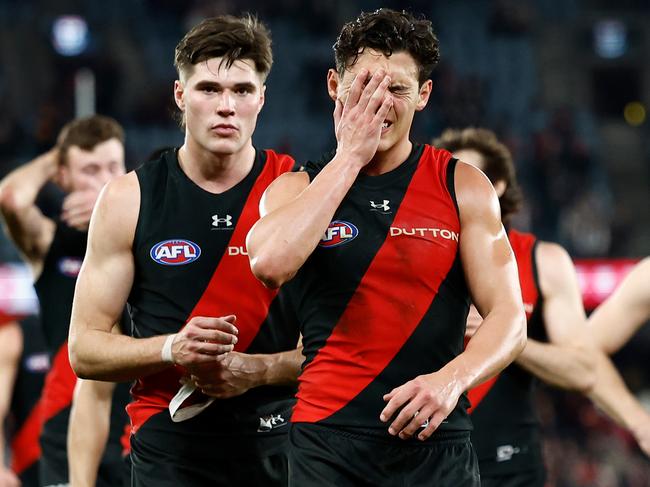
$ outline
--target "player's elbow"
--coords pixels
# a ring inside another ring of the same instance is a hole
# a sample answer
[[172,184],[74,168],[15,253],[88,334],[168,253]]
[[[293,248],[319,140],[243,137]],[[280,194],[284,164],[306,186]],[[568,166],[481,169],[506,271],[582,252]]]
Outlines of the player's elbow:
[[513,360],[523,352],[527,342],[527,323],[525,314],[522,307],[518,307],[513,310],[514,317],[513,321],[512,342],[512,346]]
[[68,354],[71,367],[76,376],[81,379],[93,379],[92,368],[89,363],[85,358],[81,341],[77,334],[71,333],[68,342]]
[[259,280],[267,287],[272,289],[276,289],[280,287],[292,277],[292,273],[284,266],[279,263],[280,259],[264,256],[259,256],[251,257],[250,263],[253,274]]
[[6,184],[0,184],[0,210],[5,216],[17,213],[18,211],[17,199],[13,188],[5,183]]
[[598,360],[597,354],[600,352],[584,347],[578,347],[574,349],[574,358],[573,362],[576,366],[576,372],[574,375],[574,383],[572,389],[587,396],[595,387],[597,378]]

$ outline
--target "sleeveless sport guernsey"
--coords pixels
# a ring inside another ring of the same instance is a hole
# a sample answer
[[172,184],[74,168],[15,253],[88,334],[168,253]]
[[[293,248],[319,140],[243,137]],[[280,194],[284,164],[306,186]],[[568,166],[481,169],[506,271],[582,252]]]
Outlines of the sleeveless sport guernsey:
[[[339,207],[316,249],[290,284],[302,327],[305,364],[299,380],[298,400],[291,421],[323,424],[388,437],[387,426],[378,419],[385,404],[381,396],[417,376],[436,371],[462,352],[469,298],[459,254],[460,223],[454,188],[455,161],[449,152],[416,144],[407,160],[394,170],[376,177],[360,174]],[[466,410],[468,403],[464,395],[438,431],[460,431],[472,429]],[[312,180],[325,165],[321,163],[307,163],[305,169]]]
[[[40,442],[44,457],[51,457],[62,479],[67,476],[67,463],[66,459],[68,422],[75,384],[77,379],[69,363],[67,342],[74,291],[78,274],[86,251],[87,233],[76,230],[59,221],[56,225],[55,234],[45,259],[42,272],[34,285],[40,303],[40,316],[46,345],[51,357],[51,367],[46,377],[40,402],[43,425]],[[101,462],[110,465],[115,461],[112,453],[114,449],[119,447],[119,439],[127,419],[125,408],[128,399],[127,384],[118,384],[111,409],[111,424],[107,450]]]
[[39,319],[35,316],[29,316],[20,320],[20,326],[23,338],[23,348],[19,363],[9,410],[11,419],[8,439],[11,445],[11,469],[18,474],[23,486],[38,486],[38,474],[37,463],[40,456],[39,437],[41,429],[41,413],[39,400],[45,375],[49,369],[49,355],[46,348]]
[[[469,396],[472,407],[470,411],[475,428],[472,434],[472,440],[479,460],[481,475],[500,475],[538,468],[543,464],[541,449],[541,442],[534,393],[537,380],[534,376],[516,364],[511,364],[497,376],[469,392]],[[537,241],[533,235],[510,230],[508,235],[518,266],[520,283],[527,320],[528,336],[536,340],[547,341],[542,315],[542,300],[535,261],[535,252]]]
[[[146,163],[136,171],[140,187],[141,199],[139,216],[133,244],[135,267],[134,282],[128,301],[135,337],[147,337],[178,332],[193,316],[215,317],[236,314],[239,333],[235,350],[250,353],[273,353],[295,349],[298,338],[298,328],[295,319],[290,319],[283,294],[266,288],[252,275],[245,247],[245,237],[252,226],[259,218],[259,201],[264,191],[275,178],[293,168],[293,158],[270,151],[257,151],[253,168],[243,180],[223,194],[212,194],[200,188],[180,169],[176,150],[169,150],[157,160]],[[180,387],[183,368],[176,366],[138,380],[132,389],[133,402],[128,407],[134,434],[163,439],[186,435],[197,448],[219,436],[252,438],[285,433],[296,388],[286,386],[261,386],[235,398],[216,401],[196,417],[179,423],[170,422],[168,404]],[[207,397],[196,391],[183,405],[204,401]]]

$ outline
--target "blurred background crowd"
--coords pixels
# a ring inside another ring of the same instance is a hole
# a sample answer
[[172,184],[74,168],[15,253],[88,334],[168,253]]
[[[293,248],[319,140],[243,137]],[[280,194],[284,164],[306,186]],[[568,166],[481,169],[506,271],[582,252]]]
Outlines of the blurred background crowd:
[[[0,176],[52,147],[63,123],[76,116],[96,112],[115,117],[126,129],[127,163],[132,169],[153,150],[161,146],[180,145],[182,134],[173,116],[173,48],[185,31],[204,17],[222,13],[255,12],[272,29],[275,62],[267,83],[266,101],[254,138],[255,145],[289,152],[299,160],[314,158],[332,147],[332,105],[325,90],[325,74],[333,62],[332,44],[341,25],[361,12],[382,6],[421,12],[431,19],[441,42],[441,63],[433,74],[434,90],[428,108],[416,117],[412,139],[426,143],[447,127],[484,126],[495,131],[513,152],[527,203],[513,225],[565,246],[575,259],[597,259],[596,284],[582,276],[582,284],[611,289],[610,259],[644,257],[650,248],[650,124],[646,118],[650,99],[650,0],[475,0],[431,1],[307,0],[248,1],[244,0],[112,0],[104,2],[77,0],[0,0]],[[549,487],[650,487],[650,463],[639,455],[633,442],[578,396],[544,389],[540,392],[547,443],[547,459],[550,471]],[[631,388],[650,404],[649,331],[647,327],[614,357]],[[16,298],[16,276],[28,280],[18,265],[19,256],[3,234],[0,244],[0,284],[0,304],[10,294]],[[42,195],[44,211],[56,214],[60,199],[54,187]],[[18,296],[26,302],[32,299],[28,293]]]

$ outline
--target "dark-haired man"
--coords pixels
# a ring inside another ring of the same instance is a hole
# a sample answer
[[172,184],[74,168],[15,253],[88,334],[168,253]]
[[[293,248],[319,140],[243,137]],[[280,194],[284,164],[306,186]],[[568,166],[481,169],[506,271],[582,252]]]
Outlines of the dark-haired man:
[[[271,180],[294,167],[291,157],[253,148],[251,137],[265,98],[265,81],[272,64],[271,42],[267,29],[253,17],[220,16],[205,20],[189,31],[176,47],[175,64],[179,75],[174,87],[175,101],[183,116],[185,144],[110,184],[102,194],[91,223],[88,251],[76,291],[70,334],[71,364],[80,377],[111,380],[137,379],[128,409],[132,425],[131,450],[133,486],[193,485],[282,485],[286,484],[286,432],[301,355],[297,349],[298,329],[283,311],[284,301],[257,282],[250,272],[245,249],[245,235],[259,216],[259,199]],[[127,300],[131,311],[133,337],[110,333],[112,325]]]
[[[76,380],[68,359],[67,340],[75,282],[86,250],[88,222],[100,190],[109,180],[124,173],[124,135],[122,127],[112,118],[96,115],[70,122],[62,130],[55,148],[11,172],[0,184],[0,206],[8,232],[32,271],[41,311],[41,320],[47,347],[52,359],[52,367],[47,376],[40,401],[43,425],[40,443],[42,454],[39,464],[41,486],[68,484],[68,474],[66,440],[69,414]],[[112,435],[105,453],[97,485],[111,485],[121,472],[119,433],[125,418],[124,401],[114,407],[114,424],[119,424]],[[45,216],[36,205],[36,198],[41,189],[48,181],[54,181],[68,194],[64,199],[61,216],[56,221]]]
[[[328,92],[335,102],[336,154],[329,163],[308,163],[305,171],[281,176],[265,193],[263,217],[248,235],[248,249],[254,273],[271,288],[287,282],[298,304],[305,358],[290,435],[290,485],[396,485],[479,486],[477,462],[469,438],[470,425],[465,391],[494,375],[516,357],[525,344],[524,317],[514,260],[499,218],[497,198],[488,180],[476,168],[453,159],[448,152],[411,143],[409,136],[413,115],[426,106],[433,84],[428,77],[438,58],[438,43],[429,21],[384,8],[345,24],[335,45],[336,67],[328,72]],[[486,317],[486,324],[462,351],[470,294]]]
[[[518,265],[519,277],[528,325],[528,340],[525,348],[513,364],[496,377],[469,392],[474,429],[472,439],[479,460],[482,487],[544,487],[545,471],[542,455],[542,440],[534,397],[536,378],[555,386],[580,392],[591,398],[615,420],[625,427],[648,425],[650,419],[626,388],[608,359],[592,345],[588,332],[576,272],[568,253],[560,245],[537,240],[534,235],[509,229],[508,234]],[[521,206],[522,198],[510,152],[490,130],[479,128],[469,128],[462,130],[447,130],[432,142],[433,146],[449,150],[455,156],[483,171],[493,184],[499,199],[502,220],[506,225]],[[467,336],[471,337],[480,325],[481,318],[473,307],[468,322]],[[596,370],[602,371],[604,380],[596,381]]]

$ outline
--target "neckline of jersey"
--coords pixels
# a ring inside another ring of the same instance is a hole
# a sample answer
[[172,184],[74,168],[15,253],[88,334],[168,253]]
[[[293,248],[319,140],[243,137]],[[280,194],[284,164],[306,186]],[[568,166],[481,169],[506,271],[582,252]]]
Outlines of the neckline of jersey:
[[265,157],[265,151],[261,151],[255,148],[255,156],[253,165],[248,174],[232,187],[220,193],[213,193],[202,188],[197,184],[184,172],[180,166],[178,155],[179,146],[172,151],[166,152],[164,156],[170,169],[175,176],[191,186],[196,191],[211,198],[221,197],[225,197],[233,192],[239,191],[241,187],[246,187],[252,178],[256,178],[259,173],[259,169],[263,164]]
[[405,161],[390,171],[379,175],[369,175],[362,173],[358,175],[354,185],[372,188],[381,188],[390,185],[407,174],[412,170],[413,166],[417,164],[421,157],[424,151],[424,144],[418,144],[414,143],[411,152]]

